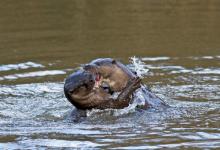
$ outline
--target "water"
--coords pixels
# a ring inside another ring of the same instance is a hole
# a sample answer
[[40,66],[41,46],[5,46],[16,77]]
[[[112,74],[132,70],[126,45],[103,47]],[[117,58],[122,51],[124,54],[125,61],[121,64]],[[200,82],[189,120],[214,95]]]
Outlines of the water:
[[[220,40],[219,18],[220,16],[219,1],[198,0],[180,1],[135,1],[131,0],[125,1],[100,1],[96,0],[90,1],[83,0],[65,1],[29,1],[0,1],[0,129],[0,149],[59,149],[63,148],[70,149],[78,148],[87,149],[181,149],[220,149]],[[76,122],[72,119],[71,114],[73,108],[63,95],[63,82],[65,77],[72,72],[75,67],[99,57],[114,57],[129,65],[129,58],[134,56],[141,59],[146,65],[139,66],[139,73],[143,73],[143,68],[148,70],[143,75],[143,83],[149,86],[153,92],[166,101],[171,107],[164,109],[150,109],[146,111],[120,110],[92,111],[87,113],[88,117]]]

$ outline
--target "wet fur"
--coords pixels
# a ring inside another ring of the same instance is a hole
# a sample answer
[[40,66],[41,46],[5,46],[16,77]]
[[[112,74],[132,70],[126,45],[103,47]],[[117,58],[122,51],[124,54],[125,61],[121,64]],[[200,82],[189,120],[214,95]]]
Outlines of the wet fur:
[[116,99],[113,99],[111,94],[107,92],[102,88],[101,87],[97,88],[95,88],[95,76],[93,73],[85,71],[86,70],[81,70],[79,71],[74,73],[69,76],[65,81],[64,88],[64,92],[66,97],[76,108],[84,110],[89,109],[95,108],[100,109],[108,109],[106,108],[120,109],[128,106],[131,100],[131,97],[133,93],[136,89],[140,87],[140,81],[142,81],[138,78],[134,78],[130,80],[129,84],[127,83]]
[[[137,77],[137,75],[130,70],[124,65],[120,62],[110,58],[101,58],[99,59],[94,60],[88,64],[87,63],[84,67],[84,70],[88,71],[94,74],[99,74],[101,77],[101,82],[104,82],[108,84],[110,91],[117,92],[121,91],[127,86],[132,83],[129,82]],[[146,109],[150,107],[155,107],[161,106],[159,107],[168,106],[165,102],[158,97],[148,89],[144,88],[145,89],[141,89],[142,91],[145,95],[146,96],[145,103],[143,106],[138,106]],[[100,87],[103,85],[100,82]]]
[[120,62],[110,58],[99,58],[101,59],[97,59],[84,66],[84,70],[91,72],[95,74],[99,74],[101,77],[101,82],[104,82],[108,84],[110,89],[115,92],[118,92],[124,89],[126,86],[129,80],[133,79],[133,78],[137,77],[134,73],[130,71],[127,67]]

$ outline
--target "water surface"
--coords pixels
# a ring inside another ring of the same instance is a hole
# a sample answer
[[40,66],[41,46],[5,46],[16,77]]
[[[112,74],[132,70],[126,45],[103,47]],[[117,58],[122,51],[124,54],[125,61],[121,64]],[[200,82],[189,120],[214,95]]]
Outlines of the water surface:
[[[189,148],[214,149],[220,148],[220,34],[219,22],[220,12],[220,2],[216,0],[163,1],[145,0],[136,1],[132,0],[123,1],[93,0],[54,1],[42,0],[35,1],[31,0],[15,1],[8,0],[0,2],[0,127],[0,149],[37,149],[41,148],[58,149],[64,148],[71,149],[75,148],[90,149],[158,149],[162,148],[175,149]],[[74,122],[71,117],[72,106],[65,98],[63,92],[63,82],[65,77],[72,72],[74,68],[93,59],[100,57],[111,57],[121,60],[127,65],[131,56],[136,56],[145,63],[144,68],[149,70],[144,77],[143,82],[151,88],[153,92],[166,101],[172,107],[165,109],[153,109],[145,111],[109,110],[100,112],[95,110],[88,113],[88,118],[83,118],[78,122]]]

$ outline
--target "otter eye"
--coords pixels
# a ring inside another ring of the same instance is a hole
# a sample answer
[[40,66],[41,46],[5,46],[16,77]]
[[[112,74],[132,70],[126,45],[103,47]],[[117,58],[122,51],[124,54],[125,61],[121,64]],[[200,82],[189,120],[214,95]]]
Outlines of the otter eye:
[[90,81],[91,82],[93,82],[92,78]]

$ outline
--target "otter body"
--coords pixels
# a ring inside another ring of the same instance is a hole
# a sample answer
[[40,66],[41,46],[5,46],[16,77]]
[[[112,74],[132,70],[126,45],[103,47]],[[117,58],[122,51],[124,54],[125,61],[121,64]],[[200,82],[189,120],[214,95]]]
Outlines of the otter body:
[[64,92],[66,97],[69,101],[71,103],[77,108],[82,110],[95,108],[100,109],[112,108],[115,109],[120,109],[128,106],[130,102],[132,93],[138,88],[140,87],[140,79],[138,78],[134,78],[131,80],[129,80],[129,84],[127,84],[123,90],[120,93],[116,99],[113,99],[111,94],[107,92],[101,87],[95,87],[96,83],[96,74],[83,70],[77,70],[79,71],[75,72],[68,77],[65,81],[64,88]]
[[[101,58],[92,61],[84,66],[83,69],[97,75],[99,84],[96,86],[102,87],[103,85],[105,86],[107,85],[111,93],[118,92],[124,89],[129,82],[129,80],[131,80],[138,77],[137,76],[137,75],[130,70],[124,65],[120,62],[110,58]],[[168,106],[163,100],[158,97],[153,93],[145,86],[142,86],[141,90],[144,98],[145,100],[145,104],[141,106],[140,107],[145,109],[151,107],[159,107]]]

